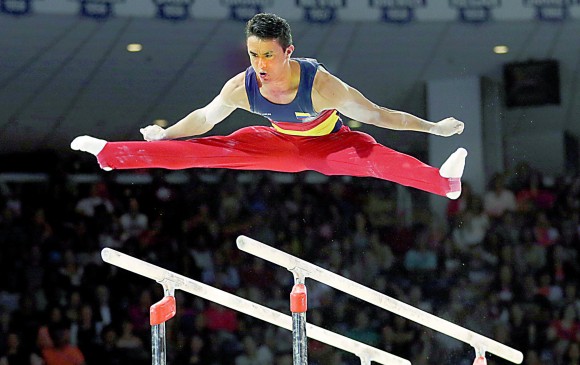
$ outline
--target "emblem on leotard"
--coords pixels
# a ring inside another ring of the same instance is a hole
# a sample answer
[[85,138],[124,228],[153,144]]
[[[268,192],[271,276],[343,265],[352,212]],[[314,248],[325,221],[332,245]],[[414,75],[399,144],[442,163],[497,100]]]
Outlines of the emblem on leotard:
[[309,113],[301,112],[295,112],[295,115],[297,119],[301,121],[305,121],[312,117]]

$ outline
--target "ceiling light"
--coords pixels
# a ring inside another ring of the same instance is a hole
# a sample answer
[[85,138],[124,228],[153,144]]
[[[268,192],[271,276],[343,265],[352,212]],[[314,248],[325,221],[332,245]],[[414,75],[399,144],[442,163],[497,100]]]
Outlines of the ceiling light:
[[140,52],[142,49],[142,45],[138,43],[132,43],[127,45],[127,51],[132,52]]
[[505,45],[498,45],[493,48],[493,52],[497,54],[505,54],[509,52],[509,48]]

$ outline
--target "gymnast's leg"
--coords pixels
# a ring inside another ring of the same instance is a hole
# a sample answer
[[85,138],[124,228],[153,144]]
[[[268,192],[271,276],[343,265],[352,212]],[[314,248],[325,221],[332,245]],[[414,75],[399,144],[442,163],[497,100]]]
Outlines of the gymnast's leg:
[[87,136],[77,137],[71,144],[71,148],[91,153],[96,156],[101,167],[106,170],[117,169],[159,168],[174,169],[199,168],[224,168],[250,170],[266,170],[286,172],[297,172],[307,169],[298,156],[296,149],[289,136],[278,133],[269,127],[255,126],[243,128],[227,136],[215,136],[198,138],[182,141],[175,140],[143,142],[109,142]]
[[460,179],[462,175],[465,161],[466,151],[462,148],[452,154],[439,170],[425,164],[413,157],[396,151],[379,144],[370,136],[364,133],[350,131],[347,127],[343,127],[340,132],[320,137],[298,137],[281,134],[268,127],[244,127],[228,136],[205,137],[184,141],[127,142],[109,142],[86,136],[78,137],[71,143],[71,148],[95,154],[101,166],[105,170],[116,169],[161,168],[173,169],[198,168],[225,168],[251,170],[267,170],[285,172],[297,172],[307,170],[313,170],[328,175],[344,175],[380,178],[454,199],[458,198],[461,192]]
[[428,165],[411,156],[399,152],[379,144],[368,134],[349,130],[346,126],[340,132],[317,138],[300,140],[300,152],[307,167],[327,175],[342,175],[374,177],[390,181],[454,199],[458,198],[461,192],[461,184],[460,179],[463,173],[466,151],[462,148],[452,154],[439,170]]

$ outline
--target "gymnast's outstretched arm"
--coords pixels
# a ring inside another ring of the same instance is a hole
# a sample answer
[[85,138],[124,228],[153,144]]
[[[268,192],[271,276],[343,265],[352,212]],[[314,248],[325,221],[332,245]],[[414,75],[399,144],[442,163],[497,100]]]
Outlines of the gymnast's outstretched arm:
[[361,122],[395,130],[407,130],[423,132],[441,136],[449,136],[463,133],[464,123],[454,118],[447,118],[437,122],[430,122],[408,113],[389,109],[377,105],[369,100],[356,89],[348,85],[320,66],[315,78],[312,96],[314,108],[318,111],[326,109],[335,109],[348,117]]
[[212,129],[214,125],[222,121],[228,116],[237,108],[249,109],[249,103],[246,95],[244,82],[245,72],[242,72],[226,82],[221,91],[209,104],[202,108],[194,110],[182,119],[166,129],[156,125],[151,125],[141,129],[144,139],[148,141],[179,138],[200,135],[205,133]]

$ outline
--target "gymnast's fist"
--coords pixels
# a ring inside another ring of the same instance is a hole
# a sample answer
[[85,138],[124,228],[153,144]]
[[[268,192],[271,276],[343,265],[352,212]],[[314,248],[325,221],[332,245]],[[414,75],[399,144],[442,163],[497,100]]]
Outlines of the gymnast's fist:
[[464,123],[452,117],[449,117],[438,122],[434,124],[430,131],[432,134],[446,137],[451,136],[455,134],[461,134],[464,129]]
[[140,131],[146,141],[155,141],[162,140],[166,138],[166,133],[165,129],[157,125],[150,125],[148,126],[140,129]]

